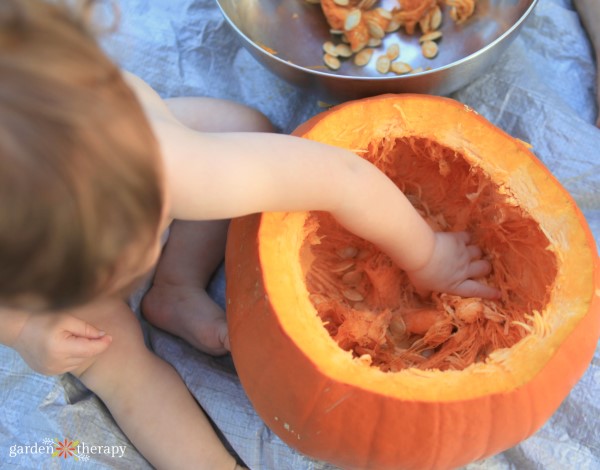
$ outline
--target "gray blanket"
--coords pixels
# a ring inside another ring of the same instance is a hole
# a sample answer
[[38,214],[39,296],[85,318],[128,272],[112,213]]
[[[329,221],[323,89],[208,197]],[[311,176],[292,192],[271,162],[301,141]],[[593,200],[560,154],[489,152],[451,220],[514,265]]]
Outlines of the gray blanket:
[[[594,125],[597,109],[594,97],[595,67],[591,47],[570,0],[541,0],[517,39],[489,72],[453,95],[511,134],[532,144],[535,152],[576,199],[585,214],[597,241],[600,237],[600,131]],[[289,132],[303,121],[320,111],[315,98],[286,84],[263,69],[239,44],[212,0],[121,0],[122,17],[119,31],[102,41],[108,53],[124,68],[146,79],[163,96],[204,95],[241,101],[264,112],[282,132]],[[0,346],[0,469],[80,468],[83,464],[95,469],[138,469],[150,468],[113,421],[101,401],[70,376],[46,377],[32,373],[16,353]],[[196,398],[216,425],[228,446],[253,470],[300,470],[333,469],[330,465],[308,459],[289,448],[266,428],[251,406],[235,374],[229,358],[214,359],[192,349],[182,341],[144,324],[152,349],[175,366]],[[600,352],[598,349],[590,368],[549,422],[523,443],[499,455],[468,465],[468,469],[513,469],[582,470],[600,469]],[[52,458],[45,452],[53,439],[79,439],[81,460]],[[224,278],[222,271],[215,278],[212,289],[216,299],[223,299]],[[138,304],[140,292],[131,304]]]

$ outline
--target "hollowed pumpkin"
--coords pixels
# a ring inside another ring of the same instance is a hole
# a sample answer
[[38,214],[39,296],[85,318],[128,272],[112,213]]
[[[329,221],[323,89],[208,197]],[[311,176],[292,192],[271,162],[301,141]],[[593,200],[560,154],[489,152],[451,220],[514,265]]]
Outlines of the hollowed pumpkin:
[[296,135],[350,149],[379,166],[405,193],[431,225],[439,230],[470,230],[494,268],[486,281],[502,289],[502,300],[486,301],[435,294],[425,300],[416,295],[402,272],[374,246],[348,233],[326,213],[265,213],[232,220],[227,247],[227,286],[228,318],[233,357],[241,381],[256,410],[269,427],[289,445],[310,456],[346,468],[383,470],[457,467],[500,452],[527,438],[547,421],[585,371],[595,351],[600,331],[600,269],[593,237],[574,201],[524,143],[504,133],[466,106],[446,98],[418,95],[387,95],[342,104],[309,120],[295,131]]

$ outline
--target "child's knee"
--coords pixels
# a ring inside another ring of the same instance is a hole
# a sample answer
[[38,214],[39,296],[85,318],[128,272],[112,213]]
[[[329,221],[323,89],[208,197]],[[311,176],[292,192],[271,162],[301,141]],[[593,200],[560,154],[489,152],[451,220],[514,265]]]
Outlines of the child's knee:
[[111,343],[105,351],[91,358],[84,364],[71,372],[75,376],[82,380],[87,387],[95,391],[98,380],[103,381],[108,377],[116,376],[125,363],[129,362],[140,356],[151,354],[146,347],[141,325],[138,319],[124,302],[110,302],[107,306],[88,313],[84,319],[98,328],[106,332],[112,339]]
[[248,125],[251,129],[247,130],[253,132],[275,132],[276,130],[270,120],[261,112],[253,108],[247,108],[250,115]]
[[242,104],[227,100],[205,97],[191,97],[187,98],[171,98],[166,101],[167,105],[174,117],[187,127],[201,132],[274,132],[275,128],[264,114],[253,108]]

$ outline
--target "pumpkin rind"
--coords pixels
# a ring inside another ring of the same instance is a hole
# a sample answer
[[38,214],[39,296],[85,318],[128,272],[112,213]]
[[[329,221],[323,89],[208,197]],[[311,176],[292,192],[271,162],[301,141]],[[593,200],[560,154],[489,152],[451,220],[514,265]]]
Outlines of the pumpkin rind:
[[345,468],[371,469],[430,468],[454,468],[502,451],[530,436],[552,415],[586,369],[595,350],[600,332],[600,269],[592,235],[572,199],[548,171],[521,142],[509,136],[461,104],[445,98],[416,95],[389,95],[346,103],[313,118],[295,131],[296,135],[356,150],[363,148],[373,139],[386,135],[416,135],[458,149],[472,165],[481,168],[539,223],[548,237],[559,266],[549,305],[542,313],[545,326],[507,351],[492,355],[485,364],[475,364],[462,371],[423,371],[411,369],[389,374],[367,366],[339,348],[328,335],[308,298],[299,257],[307,213],[271,213],[249,216],[232,221],[227,246],[227,303],[232,353],[240,379],[259,415],[286,443],[311,456]]

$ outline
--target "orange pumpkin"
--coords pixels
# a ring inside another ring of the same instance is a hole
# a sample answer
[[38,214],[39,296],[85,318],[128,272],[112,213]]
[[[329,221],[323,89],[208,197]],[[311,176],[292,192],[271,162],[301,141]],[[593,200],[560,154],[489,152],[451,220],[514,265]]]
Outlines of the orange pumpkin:
[[547,421],[585,371],[595,350],[600,332],[600,267],[593,237],[573,199],[523,143],[501,131],[471,109],[451,99],[421,95],[387,95],[341,104],[309,120],[295,131],[296,135],[350,149],[373,162],[403,190],[432,226],[440,230],[469,230],[494,267],[487,281],[502,289],[502,300],[461,299],[436,293],[426,300],[416,295],[402,272],[372,245],[346,232],[326,213],[265,213],[232,220],[226,256],[228,317],[233,358],[241,381],[258,414],[283,441],[307,455],[349,469],[404,469],[453,468],[501,452],[527,438]]

